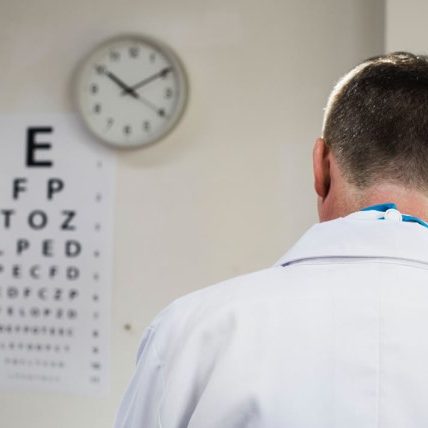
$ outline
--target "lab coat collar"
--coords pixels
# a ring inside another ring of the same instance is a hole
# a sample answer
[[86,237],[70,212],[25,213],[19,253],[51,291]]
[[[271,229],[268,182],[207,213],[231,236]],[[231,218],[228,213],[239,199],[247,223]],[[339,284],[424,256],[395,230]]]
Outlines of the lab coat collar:
[[392,258],[420,262],[428,264],[428,229],[418,223],[404,222],[396,218],[382,219],[385,213],[373,210],[367,211],[358,211],[344,217],[329,221],[316,224],[309,229],[285,255],[277,262],[274,266],[288,265],[296,262],[310,259],[356,257]]

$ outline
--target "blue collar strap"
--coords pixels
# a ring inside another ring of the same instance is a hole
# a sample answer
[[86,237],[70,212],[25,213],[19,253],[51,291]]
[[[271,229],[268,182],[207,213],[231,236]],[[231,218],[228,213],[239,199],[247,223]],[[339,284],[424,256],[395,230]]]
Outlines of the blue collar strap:
[[[385,204],[380,204],[374,205],[361,209],[361,211],[365,211],[374,210],[382,212],[385,212],[390,209],[394,209],[397,210],[397,205],[394,203],[383,203]],[[402,220],[406,222],[415,222],[423,226],[428,228],[428,223],[420,219],[420,218],[404,214],[402,214]],[[380,218],[380,220],[384,220],[384,218]]]

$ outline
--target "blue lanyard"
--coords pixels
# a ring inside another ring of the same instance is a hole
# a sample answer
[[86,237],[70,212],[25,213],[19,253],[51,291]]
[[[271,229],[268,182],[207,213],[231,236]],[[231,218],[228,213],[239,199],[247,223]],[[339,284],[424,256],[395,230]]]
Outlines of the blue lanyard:
[[[397,205],[394,203],[383,203],[385,204],[380,204],[374,205],[361,209],[361,211],[365,211],[374,210],[382,212],[388,211],[386,210],[390,209],[397,209]],[[402,220],[406,222],[415,222],[423,226],[428,228],[428,223],[427,223],[419,218],[418,217],[402,214]],[[380,220],[385,220],[381,218]]]

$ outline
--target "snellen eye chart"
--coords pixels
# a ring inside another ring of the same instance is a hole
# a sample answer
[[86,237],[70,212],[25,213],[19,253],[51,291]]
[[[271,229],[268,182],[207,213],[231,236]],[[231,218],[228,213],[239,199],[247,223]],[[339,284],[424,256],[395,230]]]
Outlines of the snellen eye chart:
[[101,395],[109,391],[110,353],[110,313],[112,278],[113,218],[115,161],[113,152],[92,140],[79,126],[74,116],[66,114],[47,115],[6,115],[0,117],[0,390],[57,391],[88,395]]

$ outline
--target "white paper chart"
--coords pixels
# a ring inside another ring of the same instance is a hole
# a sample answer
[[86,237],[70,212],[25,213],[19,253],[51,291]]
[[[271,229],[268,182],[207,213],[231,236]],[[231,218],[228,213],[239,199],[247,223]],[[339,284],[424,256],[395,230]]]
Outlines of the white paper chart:
[[55,391],[89,395],[101,395],[109,391],[110,353],[110,317],[112,272],[114,173],[114,152],[91,139],[80,127],[75,117],[70,114],[46,115],[5,115],[0,117],[0,388],[4,390]]

